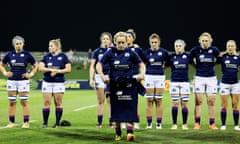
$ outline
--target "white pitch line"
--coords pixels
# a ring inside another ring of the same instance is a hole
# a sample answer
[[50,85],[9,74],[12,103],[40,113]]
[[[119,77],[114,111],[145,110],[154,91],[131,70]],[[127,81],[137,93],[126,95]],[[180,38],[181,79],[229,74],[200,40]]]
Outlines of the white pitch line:
[[88,105],[90,106],[86,106],[75,109],[72,111],[79,111],[91,108],[98,106],[96,105]]
[[[33,123],[37,121],[38,120],[30,120],[29,123]],[[5,129],[9,127],[3,126],[5,127],[0,127],[0,129]],[[16,127],[20,125],[19,123],[16,123],[15,126]]]

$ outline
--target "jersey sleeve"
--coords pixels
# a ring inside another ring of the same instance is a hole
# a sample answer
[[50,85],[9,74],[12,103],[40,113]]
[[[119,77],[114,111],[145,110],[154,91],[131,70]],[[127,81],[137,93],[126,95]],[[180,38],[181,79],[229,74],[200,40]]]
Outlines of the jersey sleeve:
[[8,63],[10,59],[9,58],[10,53],[8,53],[3,57],[2,62],[4,65]]
[[103,56],[99,62],[99,63],[104,64],[108,63],[110,60],[112,56],[112,50],[111,49],[107,51],[106,51]]
[[29,59],[28,60],[33,66],[36,62],[36,60],[33,56],[33,55],[28,52]]

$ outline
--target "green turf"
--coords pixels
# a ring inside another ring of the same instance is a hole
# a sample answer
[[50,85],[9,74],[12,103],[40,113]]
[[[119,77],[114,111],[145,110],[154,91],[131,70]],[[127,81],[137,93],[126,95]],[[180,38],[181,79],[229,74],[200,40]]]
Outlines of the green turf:
[[[42,110],[42,98],[40,90],[31,90],[29,102],[31,111],[31,120],[35,120],[30,125],[30,129],[21,129],[22,119],[22,110],[20,104],[17,105],[16,123],[20,125],[15,128],[9,129],[0,129],[0,144],[24,144],[29,143],[38,144],[42,143],[47,144],[90,144],[101,143],[105,144],[120,143],[127,143],[125,139],[119,142],[114,142],[114,129],[110,129],[107,127],[108,123],[107,109],[105,109],[103,124],[103,129],[96,129],[96,107],[91,108],[79,111],[73,111],[76,109],[87,106],[93,106],[97,104],[97,101],[94,90],[66,91],[63,104],[64,108],[64,113],[62,118],[71,121],[72,125],[71,127],[61,127],[57,129],[50,128],[44,129],[40,128],[42,121],[41,108]],[[218,130],[214,131],[208,130],[208,115],[206,103],[206,98],[203,105],[202,120],[201,119],[202,129],[198,131],[193,130],[194,118],[193,112],[194,104],[194,99],[192,95],[189,104],[189,116],[188,123],[190,130],[185,131],[181,130],[181,115],[179,111],[178,121],[179,129],[177,130],[170,130],[171,124],[171,106],[170,99],[167,90],[164,95],[163,103],[164,109],[162,127],[163,125],[163,130],[157,130],[154,128],[150,130],[145,129],[146,123],[145,116],[146,100],[142,97],[139,98],[139,102],[141,106],[141,113],[140,117],[141,129],[135,131],[136,139],[133,143],[150,144],[173,144],[177,143],[186,144],[196,144],[200,143],[215,144],[224,144],[229,143],[234,144],[238,144],[240,137],[239,133],[233,130],[232,110],[229,105],[227,123],[227,131],[222,131]],[[6,94],[6,91],[0,91],[0,126],[3,127],[8,123],[8,102]],[[216,105],[216,122],[217,126],[220,126],[220,119],[219,115],[220,109],[220,100],[218,95]],[[53,110],[55,106],[52,106],[49,121],[50,126],[54,123],[55,119]],[[152,120],[155,127],[155,113]],[[126,136],[125,129],[122,134]]]

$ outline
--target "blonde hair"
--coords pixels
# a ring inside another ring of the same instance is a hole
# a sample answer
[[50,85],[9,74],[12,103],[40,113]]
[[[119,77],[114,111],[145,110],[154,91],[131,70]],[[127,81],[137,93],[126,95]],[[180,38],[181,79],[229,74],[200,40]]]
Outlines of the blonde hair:
[[53,39],[48,42],[50,42],[54,44],[57,48],[57,51],[60,52],[62,51],[62,46],[60,38],[56,39]]
[[126,32],[119,31],[121,32],[117,32],[114,36],[114,42],[116,45],[116,39],[119,37],[125,37],[125,38],[127,42],[127,36]]
[[199,37],[199,42],[201,45],[201,38],[204,37],[208,37],[209,38],[210,46],[213,41],[211,34],[207,32],[203,32]]
[[160,43],[161,41],[160,36],[158,34],[154,33],[150,35],[149,38],[149,42],[151,39],[155,39],[155,38],[159,40]]
[[[228,43],[232,43],[236,46],[235,47],[234,55],[238,55],[237,50],[237,45],[235,40],[228,40],[226,43],[226,48],[228,44]],[[227,53],[227,48],[226,51]]]

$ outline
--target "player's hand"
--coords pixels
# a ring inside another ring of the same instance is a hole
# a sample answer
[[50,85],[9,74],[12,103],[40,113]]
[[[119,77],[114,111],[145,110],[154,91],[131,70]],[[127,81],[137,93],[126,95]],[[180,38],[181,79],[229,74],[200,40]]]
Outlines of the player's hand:
[[22,74],[22,78],[27,78],[28,79],[30,78],[35,74],[31,73],[25,72],[27,73]]
[[3,75],[7,77],[12,77],[13,75],[13,73],[11,72],[5,72],[7,71],[3,72]]
[[50,75],[52,76],[50,77],[54,77],[57,73],[57,70],[52,70]]
[[89,83],[89,84],[93,89],[95,87],[95,83],[94,80],[90,80]]
[[108,76],[102,75],[101,76],[101,77],[104,82],[104,83],[109,84],[110,82],[110,80]]
[[144,79],[144,75],[142,74],[137,74],[139,75],[134,75],[133,78],[136,78],[137,81],[140,81]]

